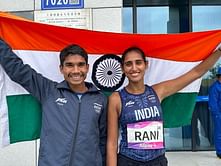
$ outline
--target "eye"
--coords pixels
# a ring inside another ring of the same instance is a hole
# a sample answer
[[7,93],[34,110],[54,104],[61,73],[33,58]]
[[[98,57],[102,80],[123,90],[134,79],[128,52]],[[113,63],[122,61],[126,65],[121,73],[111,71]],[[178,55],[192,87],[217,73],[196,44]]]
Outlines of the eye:
[[64,65],[65,67],[69,67],[70,68],[74,66],[74,64],[72,63],[65,63]]
[[142,60],[137,60],[135,61],[136,65],[141,65],[145,62]]
[[127,67],[133,66],[132,65],[132,61],[128,61],[123,64]]
[[64,63],[64,66],[70,68],[72,68],[76,66],[77,67],[81,68],[86,66],[86,62],[72,63],[66,62],[68,63]]
[[86,66],[86,62],[80,62],[76,65],[79,67],[85,67]]

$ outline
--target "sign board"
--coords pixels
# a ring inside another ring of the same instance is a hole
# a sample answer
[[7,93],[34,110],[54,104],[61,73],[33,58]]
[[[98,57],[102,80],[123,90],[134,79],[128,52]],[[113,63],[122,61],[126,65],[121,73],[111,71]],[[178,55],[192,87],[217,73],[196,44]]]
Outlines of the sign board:
[[84,7],[83,0],[41,0],[41,9],[43,10],[47,9],[45,10],[49,9],[47,10],[53,9],[51,10],[56,9],[66,9],[70,8],[68,9],[73,8],[82,8]]
[[91,9],[69,9],[65,10],[48,10],[38,11],[34,11],[34,19],[37,23],[38,22],[55,25],[60,26],[75,28],[86,29],[92,29],[91,16]]

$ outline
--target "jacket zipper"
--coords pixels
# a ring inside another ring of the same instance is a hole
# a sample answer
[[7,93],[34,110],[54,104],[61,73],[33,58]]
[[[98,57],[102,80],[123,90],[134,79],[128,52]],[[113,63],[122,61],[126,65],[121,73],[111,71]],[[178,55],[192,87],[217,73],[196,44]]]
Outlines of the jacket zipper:
[[[78,130],[79,122],[80,114],[81,110],[80,112],[81,104],[81,99],[78,98],[79,97],[75,96],[77,97],[79,101],[79,111],[77,117],[77,123],[75,129],[76,132],[75,133],[73,137],[71,149],[71,152],[69,158],[68,166],[72,166],[73,164],[71,159],[72,155],[74,159],[75,155],[74,157],[75,153],[75,150],[74,150],[76,142],[76,140],[78,132]],[[82,94],[81,98],[84,96]]]

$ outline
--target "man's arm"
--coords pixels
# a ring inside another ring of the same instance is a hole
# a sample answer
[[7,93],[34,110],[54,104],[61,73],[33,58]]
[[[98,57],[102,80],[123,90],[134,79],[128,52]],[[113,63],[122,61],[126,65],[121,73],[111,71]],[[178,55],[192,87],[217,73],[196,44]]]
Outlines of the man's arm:
[[38,73],[27,64],[24,64],[21,58],[20,58],[13,52],[11,48],[4,40],[0,39],[0,63],[9,77],[14,81],[19,84],[35,97],[40,101],[41,101],[43,97],[47,95],[48,88],[47,85],[49,85],[49,82],[52,82]]

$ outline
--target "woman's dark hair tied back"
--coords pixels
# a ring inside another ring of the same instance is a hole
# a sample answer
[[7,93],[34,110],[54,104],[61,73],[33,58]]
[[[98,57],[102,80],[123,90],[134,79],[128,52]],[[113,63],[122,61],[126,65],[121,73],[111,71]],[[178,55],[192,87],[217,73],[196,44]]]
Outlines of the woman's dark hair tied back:
[[134,46],[127,48],[122,54],[122,65],[124,63],[126,55],[130,52],[134,52],[132,51],[139,53],[144,61],[145,63],[146,61],[146,57],[144,51],[138,47]]

